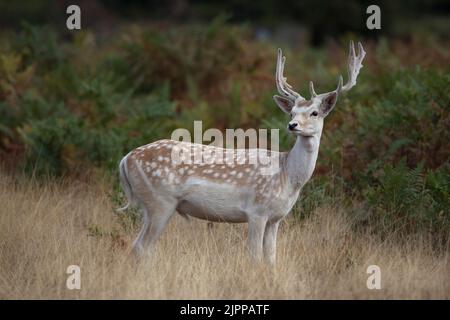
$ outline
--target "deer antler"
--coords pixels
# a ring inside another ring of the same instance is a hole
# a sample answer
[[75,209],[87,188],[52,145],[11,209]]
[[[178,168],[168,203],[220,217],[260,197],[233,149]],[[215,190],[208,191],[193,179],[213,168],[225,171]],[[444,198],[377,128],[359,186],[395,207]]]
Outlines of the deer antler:
[[344,92],[348,91],[356,84],[356,80],[358,76],[359,72],[362,67],[362,61],[366,54],[362,45],[359,41],[358,44],[358,55],[355,54],[355,49],[353,41],[350,41],[349,53],[348,62],[348,74],[349,78],[347,83],[341,88],[341,91]]
[[[348,63],[348,74],[349,78],[347,83],[343,86],[343,80],[342,76],[339,77],[338,86],[336,90],[337,93],[346,92],[350,90],[356,83],[357,78],[360,70],[363,67],[362,62],[366,54],[361,43],[358,41],[358,54],[355,53],[355,49],[353,41],[350,41]],[[311,97],[313,98],[318,96],[314,90],[314,86],[312,81],[310,81],[310,89]],[[320,96],[324,96],[332,92],[328,92],[320,95]]]
[[294,102],[299,98],[303,100],[305,100],[305,98],[303,97],[298,93],[293,90],[292,91],[292,86],[287,83],[287,79],[283,74],[286,57],[282,55],[282,51],[279,47],[278,52],[278,54],[276,72],[276,83],[278,91],[281,95],[293,101]]

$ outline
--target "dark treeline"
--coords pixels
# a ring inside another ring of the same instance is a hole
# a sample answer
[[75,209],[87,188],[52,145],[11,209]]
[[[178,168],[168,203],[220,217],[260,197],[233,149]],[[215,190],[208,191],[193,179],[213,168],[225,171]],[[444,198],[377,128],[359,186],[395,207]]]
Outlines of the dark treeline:
[[[257,1],[179,0],[157,1],[131,0],[87,0],[75,1],[61,0],[57,1],[36,0],[32,1],[0,1],[0,26],[5,27],[19,28],[23,21],[40,24],[63,25],[66,16],[65,10],[68,5],[78,3],[82,9],[84,27],[108,30],[113,26],[125,21],[161,21],[173,23],[187,23],[198,22],[207,23],[219,15],[226,15],[231,23],[244,23],[271,31],[288,26],[305,29],[312,44],[319,44],[328,38],[338,36],[350,32],[370,37],[401,35],[408,35],[417,30],[426,29],[440,35],[446,36],[449,30],[450,2],[443,0],[415,0],[387,1],[352,0],[344,1],[310,0],[294,0],[282,1],[267,0]],[[376,32],[366,29],[367,7],[372,4],[380,6],[382,14],[382,29]]]

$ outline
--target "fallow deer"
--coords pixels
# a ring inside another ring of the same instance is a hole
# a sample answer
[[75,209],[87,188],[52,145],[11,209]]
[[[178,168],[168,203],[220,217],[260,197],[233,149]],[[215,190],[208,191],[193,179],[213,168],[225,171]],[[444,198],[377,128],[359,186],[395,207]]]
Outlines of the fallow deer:
[[[259,149],[224,149],[212,146],[171,140],[161,140],[137,148],[126,155],[121,161],[119,167],[122,186],[129,202],[122,210],[126,209],[130,203],[139,206],[143,213],[143,225],[132,247],[137,254],[150,253],[169,220],[177,212],[183,215],[217,222],[248,223],[248,244],[251,255],[259,262],[264,256],[271,264],[275,262],[277,233],[280,221],[289,213],[296,202],[302,188],[312,175],[316,164],[324,120],[335,105],[339,94],[348,91],[355,85],[365,54],[362,44],[358,42],[358,55],[351,41],[348,62],[348,82],[344,85],[341,75],[336,90],[321,94],[316,94],[312,80],[309,85],[311,97],[309,101],[291,88],[283,74],[285,62],[285,58],[279,48],[276,71],[276,84],[279,94],[273,97],[279,108],[290,116],[288,130],[297,137],[293,148],[288,152],[278,152]],[[257,157],[261,151],[271,152],[271,156],[277,156],[279,167],[274,174],[263,174],[263,166],[247,160]],[[173,162],[174,150],[182,150],[191,152],[208,154],[206,161],[199,163]],[[224,158],[232,161],[215,161]]]

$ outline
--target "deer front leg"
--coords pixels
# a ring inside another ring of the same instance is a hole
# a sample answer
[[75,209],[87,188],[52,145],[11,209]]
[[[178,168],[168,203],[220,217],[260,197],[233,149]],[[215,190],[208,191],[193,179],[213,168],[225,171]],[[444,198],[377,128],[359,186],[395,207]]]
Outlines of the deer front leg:
[[265,217],[253,216],[248,219],[248,247],[250,254],[255,261],[261,262],[263,254],[263,242],[264,232],[267,220]]
[[276,248],[277,234],[280,221],[279,219],[278,221],[274,222],[268,222],[265,229],[264,240],[264,255],[266,260],[272,265],[274,265],[276,261]]

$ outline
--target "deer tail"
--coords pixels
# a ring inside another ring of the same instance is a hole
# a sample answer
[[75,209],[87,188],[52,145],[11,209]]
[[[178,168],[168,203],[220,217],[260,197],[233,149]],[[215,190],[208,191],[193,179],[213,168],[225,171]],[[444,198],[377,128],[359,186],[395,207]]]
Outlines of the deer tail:
[[118,212],[122,212],[128,209],[130,205],[134,202],[134,199],[131,185],[129,181],[128,174],[127,159],[129,154],[128,154],[120,161],[119,166],[119,173],[121,185],[124,192],[128,201],[128,203],[123,207],[116,209]]

